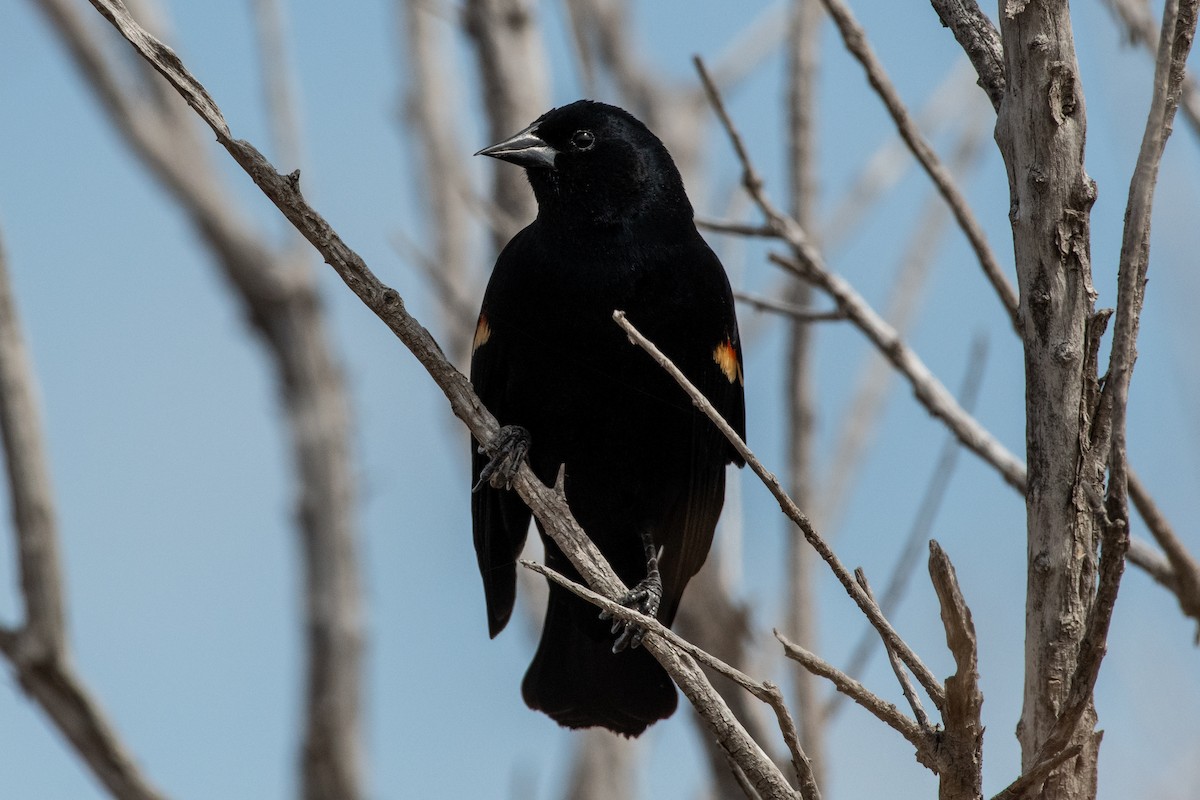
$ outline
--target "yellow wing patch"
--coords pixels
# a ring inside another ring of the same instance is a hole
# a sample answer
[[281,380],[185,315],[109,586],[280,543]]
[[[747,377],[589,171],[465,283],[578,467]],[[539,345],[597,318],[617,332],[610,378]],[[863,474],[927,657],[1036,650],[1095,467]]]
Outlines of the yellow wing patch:
[[472,352],[473,352],[483,345],[487,343],[491,335],[491,330],[486,316],[482,312],[479,317],[475,334],[473,339]]
[[713,352],[713,359],[730,383],[736,382],[743,385],[743,373],[737,352],[729,337],[716,347]]

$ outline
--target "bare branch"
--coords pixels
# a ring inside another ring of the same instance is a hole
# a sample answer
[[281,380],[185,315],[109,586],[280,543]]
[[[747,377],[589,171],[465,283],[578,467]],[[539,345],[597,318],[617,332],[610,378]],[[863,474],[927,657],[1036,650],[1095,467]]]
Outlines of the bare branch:
[[[1110,9],[1130,40],[1141,46],[1146,51],[1153,54],[1157,52],[1160,26],[1155,23],[1149,11],[1149,3],[1144,0],[1104,0],[1104,4]],[[1183,79],[1180,106],[1188,123],[1194,134],[1200,136],[1200,89],[1194,76],[1189,73]]]
[[0,238],[0,441],[3,445],[17,551],[25,620],[16,642],[19,661],[33,664],[57,660],[65,655],[66,643],[64,602],[55,509],[42,436],[42,426],[31,365],[21,332],[15,299],[12,294],[3,240]]
[[10,492],[25,619],[18,630],[0,629],[0,652],[10,661],[20,686],[39,705],[104,786],[120,800],[159,800],[162,796],[139,770],[115,731],[70,664],[66,646],[64,592],[61,575],[57,527],[31,363],[21,333],[2,241],[0,241],[0,432]]
[[612,316],[634,343],[646,351],[687,393],[695,406],[708,416],[777,500],[783,512],[796,523],[805,537],[831,569],[851,597],[888,643],[899,655],[921,684],[939,710],[944,700],[944,692],[940,683],[882,615],[877,605],[867,595],[822,538],[805,515],[783,489],[777,478],[763,466],[757,457],[704,396],[662,352],[639,332],[626,318],[623,312],[618,310]]
[[883,320],[848,283],[828,270],[819,252],[796,221],[778,211],[764,193],[761,179],[749,158],[740,134],[734,126],[702,61],[697,58],[695,62],[715,112],[722,121],[743,168],[743,184],[777,237],[789,245],[798,263],[773,255],[772,260],[817,285],[834,299],[838,306],[847,316],[897,368],[909,381],[919,401],[954,432],[966,446],[998,470],[1003,478],[1015,488],[1024,493],[1025,466],[975,420],[960,407],[953,397],[920,360],[899,338],[894,329]]
[[[363,261],[298,193],[299,174],[281,175],[249,142],[234,139],[217,106],[171,51],[152,37],[131,18],[120,0],[91,0],[93,4],[149,62],[183,94],[216,135],[222,145],[293,225],[307,238],[355,294],[391,329],[426,369],[447,398],[455,415],[462,418],[478,441],[493,441],[500,427],[480,401],[466,377],[453,368],[427,330],[408,314],[398,292],[382,284]],[[766,798],[790,797],[794,794],[778,769],[747,734],[709,684],[695,662],[677,652],[660,639],[650,637],[643,645],[664,667],[708,722],[710,729],[742,767],[752,785]],[[551,488],[540,483],[526,463],[522,465],[513,483],[516,491],[587,583],[615,598],[626,589],[573,518],[561,487]]]
[[[802,781],[802,794],[806,784],[814,792],[817,788],[812,780],[811,767],[799,746],[795,726],[785,707],[778,687],[768,681],[758,681],[684,639],[656,619],[621,604],[569,579],[552,569],[536,562],[521,560],[521,565],[553,581],[579,597],[593,604],[614,618],[633,623],[656,635],[678,650],[737,684],[754,696],[771,706],[779,717],[781,730],[793,754],[794,766]],[[819,791],[816,795],[804,794],[805,800],[819,800]]]
[[1015,327],[1018,327],[1017,315],[1018,301],[1017,296],[986,239],[985,233],[951,175],[917,127],[886,72],[866,40],[866,35],[843,0],[822,0],[838,28],[848,49],[863,65],[869,82],[879,95],[892,117],[902,137],[937,187],[969,242],[986,276],[1004,305]]
[[943,800],[982,797],[982,750],[983,728],[981,717],[983,698],[979,685],[977,640],[970,611],[961,592],[953,565],[938,543],[930,540],[929,573],[938,597],[948,646],[955,660],[956,672],[946,680],[947,703],[943,713],[945,729],[940,741],[939,754],[941,758],[939,797]]
[[[884,640],[885,650],[894,674],[900,685],[902,693],[913,712],[914,718],[919,726],[926,735],[931,734],[933,730],[926,712],[904,667],[903,663],[894,649]],[[855,568],[855,580],[874,604],[876,600],[864,572],[861,568]]]
[[[1169,589],[1176,597],[1184,613],[1198,622],[1196,640],[1200,644],[1200,564],[1190,553],[1141,482],[1136,473],[1131,469],[1128,475],[1128,487],[1130,498],[1155,539],[1162,548],[1166,556],[1165,572],[1156,563],[1152,568],[1149,546],[1134,539],[1128,554],[1129,559],[1150,573],[1155,580]],[[1139,551],[1141,558],[1135,557],[1135,551]]]
[[780,301],[746,292],[734,290],[735,300],[742,302],[760,311],[765,311],[785,316],[796,321],[807,323],[846,320],[845,314],[839,310],[823,311],[817,311],[792,303]]
[[978,83],[988,96],[994,108],[998,110],[1005,91],[1007,81],[999,32],[974,0],[931,0],[932,5],[944,25],[950,29],[970,60],[978,75]]
[[935,744],[926,735],[918,724],[904,715],[896,706],[881,699],[860,683],[799,645],[788,640],[776,630],[774,634],[783,646],[786,655],[799,663],[808,671],[831,682],[839,692],[844,693],[882,722],[898,732],[914,746],[918,761],[931,769],[936,769]]
[[[952,434],[948,434],[928,486],[919,506],[911,528],[879,602],[883,615],[891,617],[902,598],[924,542],[928,539],[939,507],[948,487],[961,449]],[[968,370],[959,393],[964,409],[972,410],[979,392],[986,360],[983,339],[976,339],[968,363]],[[877,638],[872,630],[867,628],[852,652],[845,670],[848,675],[857,678],[863,674]],[[823,713],[830,717],[843,706],[844,697],[840,694],[834,696],[827,702]]]

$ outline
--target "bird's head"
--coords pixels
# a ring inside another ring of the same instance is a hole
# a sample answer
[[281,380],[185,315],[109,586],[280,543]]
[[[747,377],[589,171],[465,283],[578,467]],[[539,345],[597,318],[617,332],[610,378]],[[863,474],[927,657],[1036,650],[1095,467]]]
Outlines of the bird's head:
[[548,111],[526,129],[477,153],[514,163],[524,168],[539,204],[539,217],[567,226],[634,226],[641,222],[660,223],[670,219],[692,220],[692,209],[683,188],[681,177],[664,145],[645,125],[621,108],[592,101],[583,100]]

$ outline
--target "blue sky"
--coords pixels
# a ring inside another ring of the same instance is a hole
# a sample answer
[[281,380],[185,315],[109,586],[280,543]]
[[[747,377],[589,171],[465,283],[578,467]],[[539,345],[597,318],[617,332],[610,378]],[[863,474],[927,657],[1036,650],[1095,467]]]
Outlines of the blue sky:
[[[0,224],[40,386],[62,538],[74,660],[153,782],[175,798],[280,798],[295,795],[301,671],[300,600],[286,441],[267,362],[187,222],[116,137],[31,3],[6,8],[0,31]],[[365,699],[370,797],[555,797],[575,739],[522,705],[518,687],[537,633],[522,622],[489,642],[470,537],[464,439],[444,400],[413,358],[327,269],[321,283],[355,405],[369,642]],[[394,246],[399,235],[426,242],[413,148],[397,121],[404,85],[396,8],[387,3],[288,2],[308,161],[305,195],[436,335],[438,314],[424,279]],[[1182,536],[1199,553],[1200,481],[1196,294],[1197,138],[1181,121],[1168,147],[1157,196],[1149,290],[1131,399],[1130,437],[1133,462]],[[1191,797],[1199,791],[1200,656],[1172,598],[1133,569],[1126,576],[1099,691],[1102,797]],[[980,635],[985,724],[985,791],[996,792],[1017,774],[1024,597],[1023,503],[990,469],[965,453],[933,532],[954,560]],[[1089,121],[1087,168],[1101,190],[1092,216],[1094,277],[1102,306],[1111,305],[1124,202],[1148,103],[1150,58],[1126,48],[1099,4],[1077,4],[1077,31]],[[1023,444],[1022,354],[960,234],[952,230],[941,243],[911,343],[948,385],[957,386],[974,335],[987,335],[991,349],[977,416],[1012,450]],[[945,433],[898,382],[835,543],[841,557],[882,584],[919,503]],[[235,134],[269,149],[248,3],[218,1],[172,7],[178,53],[220,105]],[[4,670],[0,683],[0,797],[36,800],[102,797],[97,785]],[[821,199],[827,209],[892,128],[858,68],[825,30],[819,141]],[[832,771],[826,797],[931,797],[936,785],[896,734],[849,706],[831,730]],[[957,47],[926,4],[860,0],[855,9],[908,103],[918,107],[959,58]],[[714,57],[766,4],[669,1],[636,7],[637,39],[649,64],[680,82],[691,81],[691,54]],[[783,669],[767,641],[778,622],[784,524],[766,490],[740,473],[743,512],[739,594],[753,604],[765,675]],[[850,241],[826,255],[879,309],[929,186],[911,169]],[[743,327],[760,329],[747,348],[750,443],[771,468],[781,472],[781,327],[742,309]],[[782,198],[781,59],[776,53],[729,100],[774,197]],[[646,735],[638,763],[645,796],[694,798],[705,780],[694,725],[683,712]],[[868,350],[855,330],[833,323],[817,333],[818,476]],[[990,142],[965,187],[1003,263],[1012,262],[1004,167]],[[939,676],[953,670],[923,568],[894,622]],[[833,580],[819,577],[821,653],[837,664],[857,641],[862,622]],[[542,8],[555,105],[580,96],[565,26],[552,5]],[[692,187],[699,209],[712,216],[738,175],[731,151],[713,128],[706,188]],[[246,214],[263,230],[286,234],[277,214],[215,144],[211,150]],[[740,254],[716,240],[737,285],[767,292],[777,277],[756,248]],[[7,514],[0,525],[0,619],[13,623],[19,610]],[[463,91],[463,159],[487,143],[470,86]],[[885,663],[877,658],[865,681],[882,695],[900,700]]]

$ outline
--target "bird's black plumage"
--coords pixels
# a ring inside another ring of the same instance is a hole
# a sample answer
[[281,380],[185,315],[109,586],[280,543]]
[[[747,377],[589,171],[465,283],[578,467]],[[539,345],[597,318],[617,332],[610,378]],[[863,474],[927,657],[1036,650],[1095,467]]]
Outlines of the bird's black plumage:
[[[524,166],[538,203],[538,217],[510,241],[497,260],[479,315],[470,376],[480,397],[502,425],[528,430],[528,462],[539,479],[551,484],[564,463],[566,497],[579,523],[629,587],[647,579],[646,537],[657,551],[662,594],[656,616],[669,626],[687,583],[705,561],[724,499],[725,467],[741,460],[720,433],[655,362],[627,339],[611,316],[618,309],[665,352],[704,393],[736,430],[745,435],[741,353],[731,289],[721,264],[696,229],[680,175],[665,147],[641,122],[617,107],[581,100],[546,113],[522,133],[480,152]],[[568,727],[602,726],[633,737],[673,712],[677,701],[672,681],[648,653],[636,646],[613,653],[614,635],[592,606],[552,584],[541,641],[522,685],[525,701]],[[486,596],[490,635],[495,636],[507,623],[515,601],[516,560],[525,538],[531,515],[516,494],[485,481],[472,497],[474,540]],[[547,565],[575,579],[579,575],[544,533]],[[487,455],[476,452],[472,468],[477,482],[489,463]]]

